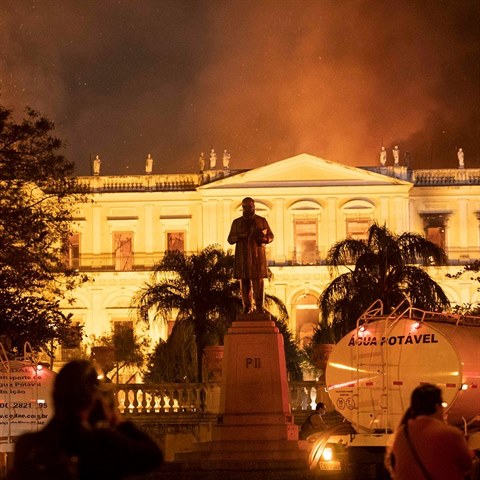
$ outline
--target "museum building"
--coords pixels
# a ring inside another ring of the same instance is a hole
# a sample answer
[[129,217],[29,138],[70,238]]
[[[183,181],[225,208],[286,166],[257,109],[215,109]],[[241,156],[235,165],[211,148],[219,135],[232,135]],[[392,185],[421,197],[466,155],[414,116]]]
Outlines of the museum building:
[[[319,296],[331,279],[325,259],[329,247],[346,237],[363,238],[372,222],[384,224],[395,233],[418,232],[444,248],[448,256],[448,265],[428,268],[428,273],[441,285],[453,304],[469,304],[480,302],[479,283],[468,278],[450,279],[445,274],[457,272],[466,262],[480,259],[480,169],[464,168],[413,170],[401,165],[369,167],[352,167],[306,154],[302,154],[249,170],[234,170],[227,161],[221,167],[201,165],[200,173],[184,174],[152,174],[152,158],[148,155],[144,175],[102,176],[98,164],[91,176],[79,177],[79,181],[89,189],[93,201],[79,205],[75,218],[74,234],[70,240],[68,259],[71,266],[88,275],[92,280],[75,291],[75,303],[63,306],[65,313],[71,313],[74,322],[83,325],[87,343],[92,339],[121,328],[135,329],[135,315],[131,308],[132,297],[150,278],[153,266],[169,250],[197,252],[210,245],[217,245],[226,250],[233,249],[226,241],[232,221],[241,215],[241,200],[248,196],[255,199],[257,213],[267,219],[276,239],[267,246],[268,263],[273,276],[265,288],[284,302],[290,314],[290,328],[300,342],[309,337],[319,317],[317,302]],[[154,341],[168,336],[171,324],[151,324],[147,335]],[[75,348],[60,348],[57,360],[66,361],[77,353]]]

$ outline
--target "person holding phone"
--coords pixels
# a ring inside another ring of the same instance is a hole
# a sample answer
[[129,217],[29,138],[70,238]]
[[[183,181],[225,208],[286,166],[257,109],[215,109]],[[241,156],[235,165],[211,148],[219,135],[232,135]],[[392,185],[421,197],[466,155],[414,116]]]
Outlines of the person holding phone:
[[54,382],[53,399],[55,412],[50,422],[39,432],[22,434],[18,439],[15,446],[13,469],[8,478],[12,480],[119,480],[130,475],[145,473],[154,470],[163,463],[163,454],[153,439],[131,422],[124,419],[116,407],[116,401],[112,390],[102,388],[93,364],[86,360],[75,360],[66,364],[59,372]]

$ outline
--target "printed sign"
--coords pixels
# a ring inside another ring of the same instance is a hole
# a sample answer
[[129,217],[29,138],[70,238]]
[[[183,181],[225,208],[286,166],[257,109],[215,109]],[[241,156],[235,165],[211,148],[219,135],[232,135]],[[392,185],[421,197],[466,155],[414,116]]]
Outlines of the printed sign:
[[387,344],[392,346],[395,345],[400,345],[431,344],[440,343],[434,333],[427,333],[425,334],[417,334],[399,335],[387,337],[382,336],[378,338],[375,336],[364,336],[356,338],[353,335],[348,343],[348,346],[374,346]]
[[15,437],[27,431],[36,431],[45,425],[53,414],[53,407],[51,399],[51,393],[55,373],[46,368],[42,368],[27,362],[12,361],[0,366],[0,437]]

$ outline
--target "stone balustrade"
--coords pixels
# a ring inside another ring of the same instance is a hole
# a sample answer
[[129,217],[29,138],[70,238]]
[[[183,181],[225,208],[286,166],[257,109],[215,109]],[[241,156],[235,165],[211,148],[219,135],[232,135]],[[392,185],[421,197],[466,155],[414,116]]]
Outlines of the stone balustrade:
[[415,185],[420,185],[424,186],[431,185],[480,185],[480,169],[437,169],[433,170],[414,170],[412,173],[412,180]]
[[[114,384],[114,388],[117,394],[118,406],[122,413],[133,415],[139,414],[152,416],[158,414],[166,415],[208,413],[219,413],[220,383],[191,383],[185,384],[167,383],[165,384]],[[305,381],[303,382],[290,382],[289,384],[292,412],[311,411],[319,400],[328,404],[329,400],[323,384],[313,381]]]
[[92,192],[125,192],[129,191],[133,192],[152,191],[183,191],[194,190],[201,182],[201,177],[197,174],[165,174],[163,175],[129,175],[107,176],[78,177],[79,184]]
[[83,176],[77,177],[79,184],[88,191],[93,193],[106,192],[132,192],[155,191],[190,191],[194,190],[201,185],[242,172],[243,170],[221,170],[209,170],[198,173],[172,174],[151,174],[139,175]]
[[[243,172],[246,170],[220,170],[216,169],[197,173],[173,174],[119,175],[105,176],[85,176],[77,177],[78,183],[91,192],[166,191],[193,191],[201,185]],[[358,168],[411,182],[418,186],[437,185],[480,185],[480,168],[412,169],[405,166],[366,166]]]
[[212,387],[202,384],[190,384],[164,384],[160,385],[148,384],[121,384],[115,385],[117,396],[119,409],[122,413],[131,414],[167,414],[195,412],[207,412],[208,406],[207,392],[211,393]]
[[435,169],[410,169],[404,166],[388,166],[382,167],[377,166],[373,167],[361,167],[366,170],[404,180],[409,181],[418,186],[453,185],[480,185],[480,169],[476,168],[457,168]]

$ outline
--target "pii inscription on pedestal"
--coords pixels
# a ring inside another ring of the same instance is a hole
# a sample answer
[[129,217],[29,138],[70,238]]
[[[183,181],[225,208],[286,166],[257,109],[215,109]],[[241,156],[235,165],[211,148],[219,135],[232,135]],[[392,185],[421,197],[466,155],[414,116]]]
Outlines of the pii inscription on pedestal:
[[258,357],[247,357],[246,360],[246,367],[247,369],[252,368],[260,369],[261,367],[261,359]]

